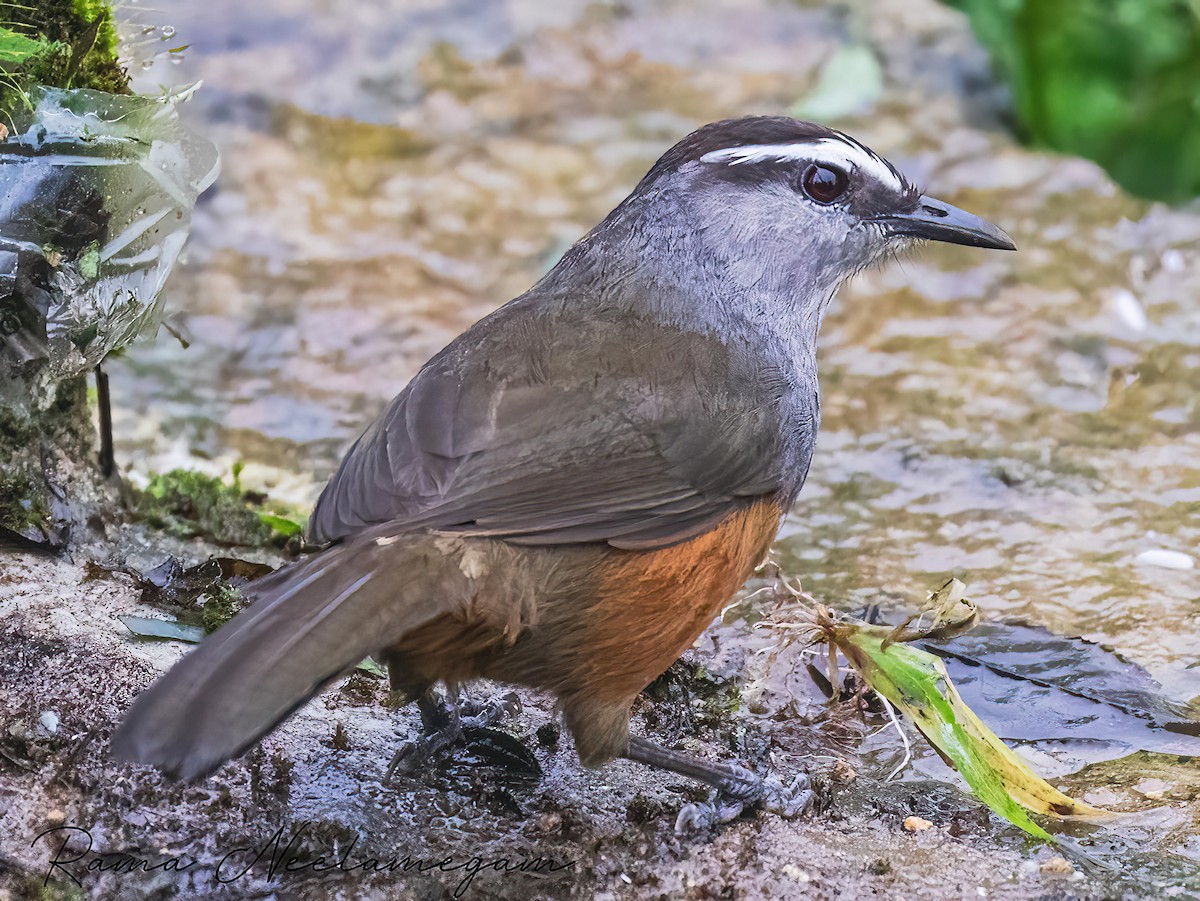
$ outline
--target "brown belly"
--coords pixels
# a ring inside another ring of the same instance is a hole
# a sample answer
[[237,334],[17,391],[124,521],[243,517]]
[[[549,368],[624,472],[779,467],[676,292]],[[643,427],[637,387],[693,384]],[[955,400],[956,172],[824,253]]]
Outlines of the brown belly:
[[596,698],[629,701],[689,648],[767,554],[779,526],[781,511],[776,502],[763,500],[731,515],[714,529],[687,542],[655,551],[609,551],[597,575],[594,602],[586,607],[580,627],[577,665],[571,686]]
[[388,655],[397,683],[417,689],[439,679],[458,681],[484,677],[550,690],[560,697],[584,763],[600,763],[624,748],[629,707],[636,695],[691,645],[767,554],[778,528],[782,512],[775,501],[759,501],[730,515],[715,528],[684,543],[653,551],[621,550],[596,546],[516,547],[482,539],[467,539],[485,548],[494,577],[482,581],[474,601],[456,615],[447,615],[412,633]]

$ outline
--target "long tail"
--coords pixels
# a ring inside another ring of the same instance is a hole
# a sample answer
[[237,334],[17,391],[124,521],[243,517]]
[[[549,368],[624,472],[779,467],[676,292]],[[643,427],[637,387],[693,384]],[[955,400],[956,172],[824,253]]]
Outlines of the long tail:
[[240,754],[331,681],[367,656],[400,641],[409,632],[448,612],[471,592],[454,554],[447,555],[432,535],[357,537],[278,572],[253,585],[254,603],[210,637],[138,697],[112,740],[112,752],[118,759],[151,764],[185,779],[200,777]]

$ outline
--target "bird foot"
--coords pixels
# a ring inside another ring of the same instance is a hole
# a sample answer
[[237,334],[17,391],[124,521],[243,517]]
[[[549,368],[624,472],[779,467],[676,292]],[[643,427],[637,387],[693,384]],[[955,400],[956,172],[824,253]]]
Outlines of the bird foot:
[[520,713],[521,705],[517,695],[511,692],[486,702],[465,701],[458,705],[422,706],[422,715],[427,731],[423,738],[405,741],[397,750],[389,764],[384,780],[385,784],[391,784],[399,777],[410,777],[452,746],[491,740],[489,744],[496,744],[495,736],[508,738],[513,742],[517,741],[490,727]]
[[801,772],[787,785],[774,776],[762,777],[741,767],[730,767],[735,772],[726,782],[718,787],[708,801],[688,804],[681,808],[675,823],[675,832],[680,835],[706,831],[734,819],[749,809],[760,808],[789,820],[806,813],[814,803],[815,797],[808,774]]
[[459,721],[463,730],[487,728],[505,720],[519,715],[523,707],[516,693],[510,692],[485,702],[466,700],[460,706],[461,715]]

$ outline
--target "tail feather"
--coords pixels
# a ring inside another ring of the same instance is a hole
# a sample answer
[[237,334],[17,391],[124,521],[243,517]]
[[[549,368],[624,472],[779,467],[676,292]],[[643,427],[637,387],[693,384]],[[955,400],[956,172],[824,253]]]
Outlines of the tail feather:
[[112,740],[112,752],[118,759],[154,765],[184,779],[201,777],[244,751],[327,684],[368,655],[398,642],[409,632],[448,612],[464,594],[465,579],[455,560],[448,558],[429,536],[361,536],[277,572],[253,586],[254,603],[210,637],[138,697]]

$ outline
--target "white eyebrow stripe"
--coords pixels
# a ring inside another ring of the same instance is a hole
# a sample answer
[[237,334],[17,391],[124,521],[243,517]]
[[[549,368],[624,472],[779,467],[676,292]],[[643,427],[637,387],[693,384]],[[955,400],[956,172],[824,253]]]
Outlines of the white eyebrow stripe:
[[822,138],[817,140],[790,144],[746,145],[711,151],[700,158],[702,162],[724,162],[731,165],[768,161],[809,160],[819,163],[828,163],[863,171],[878,181],[900,191],[905,190],[905,186],[892,168],[880,158],[860,145],[852,144],[838,138]]

